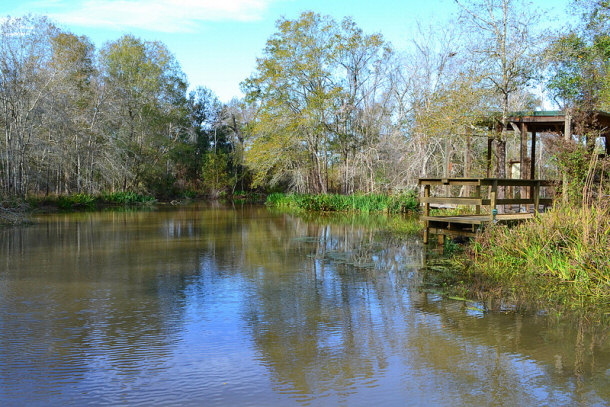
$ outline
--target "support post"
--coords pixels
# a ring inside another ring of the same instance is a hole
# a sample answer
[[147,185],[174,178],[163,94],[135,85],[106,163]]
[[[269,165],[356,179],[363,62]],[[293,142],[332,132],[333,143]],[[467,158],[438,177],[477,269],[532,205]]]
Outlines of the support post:
[[[444,172],[444,176],[446,179],[450,178],[450,173],[451,153],[451,149],[450,140],[449,136],[445,138],[445,157]],[[449,197],[450,195],[450,188],[451,188],[449,184],[448,183],[445,187],[445,196]]]
[[445,235],[443,234],[438,234],[437,238],[438,240],[438,244],[443,247],[444,247],[445,239]]
[[540,189],[540,183],[539,181],[535,183],[534,189],[534,193],[533,198],[534,196],[534,215],[537,215],[539,211]]
[[[424,222],[424,244],[428,244],[429,234],[429,220],[426,219]],[[430,213],[430,205],[428,201],[426,200],[424,204],[424,217],[428,217]],[[424,198],[430,198],[430,185],[425,185],[424,188]]]
[[532,132],[531,156],[530,169],[530,179],[536,179],[536,135],[537,137],[536,132]]
[[[526,123],[521,123],[520,151],[520,179],[527,179],[527,174],[526,169],[525,160],[527,156],[527,127]],[[527,187],[521,187],[520,192],[522,199],[527,197]],[[519,205],[519,212],[521,209],[521,205]]]
[[[481,197],[481,186],[479,185],[478,184],[475,188],[475,195],[477,199],[480,199]],[[480,214],[481,210],[481,206],[480,205],[476,205],[476,214]]]
[[[532,132],[531,154],[530,171],[530,179],[536,179],[536,136],[537,138],[536,132]],[[530,194],[529,198],[535,197],[536,195],[533,187],[531,187],[530,190]],[[534,209],[534,212],[537,212],[537,205]],[[529,212],[529,204],[528,206],[528,214]]]
[[[572,138],[571,124],[571,113],[567,110],[565,114],[564,131],[564,138],[567,142]],[[562,199],[564,204],[568,204],[568,197],[567,193],[568,185],[568,181],[567,174],[564,173],[563,178],[563,185],[562,190],[563,194]]]
[[487,169],[486,176],[487,178],[491,178],[492,157],[493,138],[488,137],[487,150]]
[[498,189],[497,180],[494,180],[491,187],[490,204],[490,212],[491,220],[493,223],[494,217],[494,215],[496,207],[497,189]]
[[[465,129],[466,144],[466,148],[464,160],[465,161],[464,172],[464,178],[470,178],[471,174],[472,161],[471,148],[472,148],[471,141],[471,128],[467,125]],[[465,186],[465,191],[464,196],[469,197],[471,193],[471,186]]]

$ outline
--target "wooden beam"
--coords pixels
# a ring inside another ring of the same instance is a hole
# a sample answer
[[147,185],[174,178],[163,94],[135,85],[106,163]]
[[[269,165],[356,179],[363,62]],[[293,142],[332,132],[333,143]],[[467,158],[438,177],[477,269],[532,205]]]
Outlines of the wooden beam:
[[478,225],[483,224],[489,221],[489,217],[486,215],[467,215],[463,216],[434,216],[426,217],[422,218],[429,221],[431,227],[439,227],[439,224],[455,223],[456,224],[476,224]]
[[[481,197],[481,187],[479,184],[475,189],[475,197],[480,199]],[[476,205],[476,214],[480,214],[481,209],[481,205]]]
[[[527,133],[528,131],[526,122],[521,124],[520,145],[520,152],[519,150],[520,158],[520,179],[527,179],[525,160],[527,156],[527,138],[528,140]],[[521,198],[527,198],[527,187],[521,187]]]
[[535,168],[536,170],[536,139],[537,135],[536,132],[532,132],[531,153],[530,172],[529,176],[530,175],[529,179],[533,180],[536,179]]
[[424,197],[421,202],[425,203],[438,204],[461,205],[482,205],[482,199],[478,198],[462,197]]
[[446,185],[456,185],[461,186],[466,185],[475,186],[480,185],[481,178],[420,178],[418,181],[418,185],[429,185],[433,186]]
[[487,169],[486,173],[487,179],[491,177],[492,157],[493,138],[488,138],[487,149]]
[[461,185],[480,186],[492,186],[494,183],[500,186],[534,186],[539,182],[541,186],[556,186],[556,181],[533,179],[524,179],[526,180],[503,178],[504,179],[494,178],[447,178],[449,179],[441,178],[420,178],[418,181],[418,185],[423,186],[428,185],[432,186],[449,185],[463,186]]
[[460,230],[451,230],[451,231],[440,228],[433,228],[435,229],[431,229],[431,233],[440,234],[444,234],[450,236],[459,236],[474,237],[476,236],[476,232]]
[[[464,172],[464,177],[468,179],[471,175],[472,160],[471,149],[472,148],[471,143],[471,135],[472,129],[467,125],[465,129],[466,139],[466,148],[464,160],[465,161]],[[470,196],[471,192],[470,186],[464,186],[464,196]]]
[[560,123],[564,121],[563,115],[559,115],[557,116],[524,116],[519,118],[518,120],[525,123],[548,124],[550,125],[556,123]]
[[541,200],[539,196],[540,192],[540,186],[538,183],[535,187],[534,185],[534,191],[533,195],[534,199],[534,214],[538,214],[540,202]]
[[491,188],[490,201],[491,211],[490,216],[490,220],[493,221],[493,212],[495,208],[496,210],[496,201],[498,186],[497,181],[493,183],[492,182]]
[[[462,205],[466,205],[479,206],[479,212],[481,205],[486,206],[491,205],[491,200],[489,199],[462,197],[424,197],[420,199],[422,203],[433,204]],[[496,199],[496,205],[531,204],[535,204],[536,196],[532,194],[533,198],[508,198]],[[548,198],[538,198],[539,203],[546,205],[552,204],[552,199]],[[541,188],[538,184],[532,187],[539,190]]]
[[[564,140],[569,141],[572,137],[571,115],[569,111],[566,111],[565,119],[564,124]],[[568,194],[567,196],[568,181],[567,174],[564,173],[563,178],[563,183],[562,190],[563,194],[562,199],[564,204],[568,204]]]
[[520,179],[527,179],[527,175],[525,169],[525,159],[527,156],[527,139],[528,139],[527,135],[528,131],[526,123],[522,123],[521,126],[520,149]]
[[[451,148],[450,139],[448,135],[445,139],[445,154],[444,173],[444,177],[448,179],[450,177],[450,173],[451,153]],[[445,189],[445,194],[449,196],[450,187],[447,183]]]
[[480,186],[491,186],[495,184],[499,186],[533,186],[540,182],[540,186],[552,186],[556,185],[556,182],[547,180],[540,180],[536,179],[530,180],[508,179],[489,178],[485,178],[480,180]]
[[[531,146],[531,154],[529,174],[531,180],[534,180],[536,175],[536,141],[537,135],[535,131],[532,131]],[[529,190],[529,197],[535,196],[534,186],[531,186]],[[527,207],[528,214],[530,210],[529,204]],[[541,184],[535,184],[539,187]]]
[[[496,204],[498,205],[527,204],[531,204],[536,205],[536,197],[533,198],[527,198],[523,199],[515,198],[510,198],[496,199]],[[548,206],[552,205],[553,200],[550,198],[538,198],[538,204],[542,204]],[[482,205],[491,205],[491,200],[487,199],[482,199]],[[538,187],[533,187],[536,188]]]

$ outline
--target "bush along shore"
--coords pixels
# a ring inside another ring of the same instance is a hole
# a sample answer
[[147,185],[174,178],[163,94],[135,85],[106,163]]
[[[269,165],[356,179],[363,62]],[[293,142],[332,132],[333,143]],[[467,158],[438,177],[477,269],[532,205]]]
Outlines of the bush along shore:
[[267,206],[279,208],[287,208],[297,210],[327,212],[347,212],[351,211],[368,213],[370,212],[403,213],[415,211],[419,208],[416,191],[410,191],[399,195],[369,194],[342,195],[336,194],[295,194],[273,193],[268,196],[266,202]]
[[462,251],[453,254],[441,272],[437,270],[430,273],[429,283],[454,295],[460,295],[488,300],[497,300],[520,309],[546,310],[559,313],[568,312],[589,313],[592,318],[607,320],[610,316],[610,208],[597,205],[582,207],[558,205],[543,215],[511,228],[498,225],[490,226]]

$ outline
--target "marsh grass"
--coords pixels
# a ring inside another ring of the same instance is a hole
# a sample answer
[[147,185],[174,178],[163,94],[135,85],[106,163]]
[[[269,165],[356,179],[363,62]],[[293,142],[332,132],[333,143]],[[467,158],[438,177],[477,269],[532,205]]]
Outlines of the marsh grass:
[[477,291],[511,298],[520,303],[532,302],[540,306],[562,309],[582,310],[592,308],[610,310],[610,211],[607,205],[596,204],[582,207],[557,205],[545,214],[511,228],[495,225],[487,228],[466,251],[461,264],[467,279]]
[[289,208],[307,211],[324,212],[350,212],[350,211],[367,213],[371,212],[402,213],[417,210],[419,205],[416,191],[410,191],[400,195],[368,194],[343,195],[335,194],[292,194],[274,193],[269,195],[266,201],[266,205],[273,207],[284,208]]
[[[600,159],[596,153],[588,153],[572,148],[569,155],[575,151],[587,160],[578,158],[578,171],[570,170],[575,164],[559,155],[569,179],[567,188],[555,203],[552,209],[520,224],[506,225],[493,224],[486,227],[463,252],[446,256],[443,264],[427,274],[431,286],[443,288],[446,292],[488,300],[497,304],[509,304],[514,309],[528,309],[557,314],[568,313],[583,314],[596,320],[610,319],[610,186],[608,170],[610,163],[607,159]],[[565,197],[570,205],[563,203]]]

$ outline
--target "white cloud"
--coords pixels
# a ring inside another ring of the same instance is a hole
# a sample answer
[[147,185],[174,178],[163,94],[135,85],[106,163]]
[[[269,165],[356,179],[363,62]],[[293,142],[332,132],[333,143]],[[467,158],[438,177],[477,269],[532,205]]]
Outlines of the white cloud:
[[128,29],[132,28],[166,32],[186,32],[193,31],[204,21],[251,21],[260,19],[263,13],[274,0],[79,0],[62,10],[57,10],[60,2],[53,0],[53,7],[56,11],[48,13],[50,17],[58,21],[72,25],[102,27],[119,29]]

